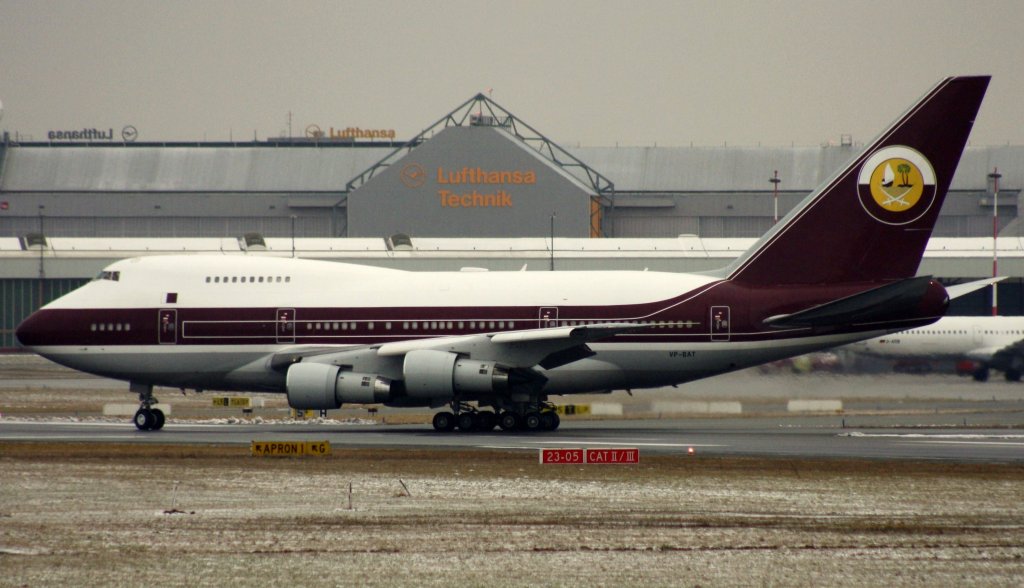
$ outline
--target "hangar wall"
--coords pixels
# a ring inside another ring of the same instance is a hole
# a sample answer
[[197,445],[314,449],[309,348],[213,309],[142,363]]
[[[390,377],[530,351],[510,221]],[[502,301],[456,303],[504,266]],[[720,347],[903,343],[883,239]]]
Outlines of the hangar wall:
[[549,235],[552,230],[559,237],[590,237],[590,201],[596,194],[572,176],[538,154],[502,128],[493,126],[452,126],[445,129],[356,190],[348,198],[348,237],[377,237],[400,233],[425,237],[528,237]]
[[[529,188],[528,203],[535,209],[502,216],[500,209],[457,210],[440,207],[436,177],[438,166],[445,172],[477,169],[466,162],[486,161],[488,171],[506,169],[498,158],[473,155],[473,140],[458,141],[465,149],[428,168],[436,183],[421,195],[423,204],[413,204],[407,186],[393,181],[405,164],[404,159],[351,194],[346,193],[347,182],[393,151],[392,147],[345,144],[295,145],[264,144],[122,145],[7,145],[0,167],[0,236],[20,236],[33,232],[79,237],[234,237],[251,231],[274,237],[385,236],[399,231],[416,236],[535,236],[549,233],[551,212],[557,211],[556,233],[563,236],[587,236],[578,229],[590,211],[574,207],[581,188],[577,179],[561,171],[543,172]],[[801,148],[570,148],[573,154],[596,165],[616,182],[614,204],[604,210],[607,235],[622,238],[671,237],[686,233],[711,238],[757,237],[773,223],[775,199],[769,177],[779,171],[778,211],[781,216],[857,152],[854,147]],[[993,200],[989,175],[995,167],[1001,172],[999,218],[1002,234],[1023,235],[1017,216],[1019,195],[1024,183],[1024,147],[968,147],[935,230],[939,237],[977,237],[990,235]],[[437,136],[408,154],[407,159],[427,151]],[[502,132],[497,129],[469,128],[473,131]]]

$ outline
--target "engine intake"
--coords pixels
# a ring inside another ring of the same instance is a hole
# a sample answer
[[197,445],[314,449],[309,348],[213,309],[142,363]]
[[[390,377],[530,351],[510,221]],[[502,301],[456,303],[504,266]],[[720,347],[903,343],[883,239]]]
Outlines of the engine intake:
[[319,363],[304,363],[300,362],[289,367],[286,377],[286,385],[289,407],[302,410],[320,410],[340,408],[343,403],[375,403],[388,401],[391,397],[391,381],[376,374],[361,373],[344,370],[337,366]]
[[434,350],[414,350],[406,354],[403,367],[406,391],[409,396],[418,398],[447,399],[452,398],[458,393],[499,393],[508,391],[509,377],[508,369],[493,361],[475,360],[444,351]]

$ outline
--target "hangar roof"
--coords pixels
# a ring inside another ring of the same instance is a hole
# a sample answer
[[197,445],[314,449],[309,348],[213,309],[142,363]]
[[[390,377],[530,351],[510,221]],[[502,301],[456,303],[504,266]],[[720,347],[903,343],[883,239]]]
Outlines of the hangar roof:
[[[34,144],[7,148],[0,188],[4,191],[62,191],[343,192],[347,182],[392,152],[394,148],[337,146],[306,147],[274,146],[215,146],[171,147],[144,145],[60,146]],[[765,191],[770,189],[769,176],[778,169],[782,191],[810,191],[859,151],[857,147],[792,147],[788,148],[736,147],[565,147],[567,151],[613,181],[618,192],[651,191]],[[1024,146],[968,147],[954,179],[953,190],[986,190],[987,175],[996,167],[1003,175],[1000,185],[1008,189],[1024,188]]]

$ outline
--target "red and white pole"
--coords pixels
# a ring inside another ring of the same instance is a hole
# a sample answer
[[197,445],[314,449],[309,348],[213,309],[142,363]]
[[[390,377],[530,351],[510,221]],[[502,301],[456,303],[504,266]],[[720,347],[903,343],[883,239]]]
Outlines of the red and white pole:
[[[998,173],[998,168],[994,168],[994,171],[988,176],[994,180],[993,217],[993,278],[998,277],[998,256],[997,252],[998,248],[997,244],[998,228],[998,207],[999,179],[1002,175]],[[997,283],[992,283],[992,316],[997,316],[998,312]]]

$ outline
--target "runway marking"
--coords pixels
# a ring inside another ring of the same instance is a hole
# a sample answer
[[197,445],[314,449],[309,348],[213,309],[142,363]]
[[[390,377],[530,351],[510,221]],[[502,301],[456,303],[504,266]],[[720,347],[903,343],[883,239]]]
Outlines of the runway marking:
[[975,445],[998,446],[1007,446],[1024,448],[1024,442],[1011,442],[989,441],[957,440],[914,440],[907,443],[920,444],[939,444],[962,445]]
[[874,433],[853,432],[839,434],[840,437],[849,437],[868,438],[872,437],[883,438],[925,439],[923,440],[935,439],[966,440],[987,439],[1012,440],[1020,440],[1024,441],[1024,435],[1018,434],[937,434],[915,433],[897,434],[899,433]]

